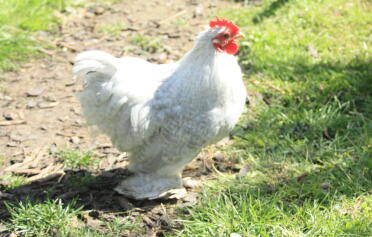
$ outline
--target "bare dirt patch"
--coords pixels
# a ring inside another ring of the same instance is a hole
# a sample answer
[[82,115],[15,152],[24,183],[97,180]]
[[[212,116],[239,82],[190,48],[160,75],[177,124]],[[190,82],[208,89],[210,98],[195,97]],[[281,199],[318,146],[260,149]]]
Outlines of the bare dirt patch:
[[[58,33],[52,35],[47,32],[38,32],[38,38],[42,41],[56,46],[52,49],[39,48],[46,56],[22,65],[18,71],[1,74],[3,89],[0,93],[0,149],[3,159],[0,163],[0,177],[8,174],[22,175],[29,184],[7,190],[5,181],[0,182],[0,220],[6,220],[9,215],[3,204],[4,201],[17,202],[26,198],[43,201],[46,197],[57,198],[67,201],[78,198],[79,204],[84,205],[84,209],[92,210],[89,217],[81,217],[88,226],[93,222],[89,218],[95,219],[112,215],[142,216],[141,226],[150,237],[180,226],[172,220],[174,206],[191,205],[196,201],[196,194],[189,188],[190,195],[183,200],[136,201],[127,199],[116,194],[113,189],[120,180],[128,174],[125,168],[127,161],[125,155],[119,153],[105,136],[91,135],[80,115],[80,107],[74,96],[81,86],[71,75],[71,64],[77,53],[90,49],[103,50],[116,56],[130,55],[144,58],[153,62],[164,63],[175,61],[190,49],[196,36],[220,8],[237,4],[229,1],[200,1],[196,0],[182,1],[171,0],[167,1],[152,0],[146,1],[128,1],[114,5],[105,5],[82,8],[72,13],[60,13],[63,20]],[[223,171],[231,171],[233,165],[229,164],[218,156],[213,159],[214,149],[207,149],[185,169],[184,176],[199,180],[209,179],[213,177],[213,167],[219,168]],[[65,148],[85,150],[92,150],[99,161],[94,167],[85,169],[67,169],[54,153]],[[83,180],[86,176],[88,181],[83,185],[74,185],[73,180]],[[123,233],[128,236],[143,235],[138,233]]]

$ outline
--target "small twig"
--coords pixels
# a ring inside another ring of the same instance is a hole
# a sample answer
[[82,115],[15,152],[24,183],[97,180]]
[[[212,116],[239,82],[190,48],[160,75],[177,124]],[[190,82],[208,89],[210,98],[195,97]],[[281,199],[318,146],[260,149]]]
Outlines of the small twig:
[[36,167],[37,165],[40,161],[43,156],[44,152],[45,148],[46,149],[45,145],[44,147],[38,149],[38,151],[33,154],[35,154],[33,159],[32,160],[32,164],[29,166],[33,167]]
[[68,137],[77,136],[74,134],[70,134],[61,132],[57,132],[56,134],[57,136]]
[[26,124],[26,121],[24,120],[11,120],[7,121],[0,121],[0,126],[8,126],[15,125]]
[[216,168],[214,164],[212,164],[212,168],[214,172],[221,176],[226,176]]
[[[12,172],[18,169],[28,163],[33,159],[31,158],[33,157],[29,156],[25,158],[23,162],[12,164],[14,165],[8,166],[8,167],[3,170],[7,172]],[[27,166],[26,168],[28,168]]]
[[12,165],[7,167],[4,171],[11,172],[13,172],[17,170],[22,167],[23,169],[27,169],[31,166],[29,164],[34,161],[34,156],[25,156],[26,158],[20,163],[16,163]]
[[64,173],[63,170],[60,170],[63,168],[63,164],[53,165],[54,164],[50,165],[44,169],[37,175],[31,177],[26,180],[29,182],[38,181],[42,182],[47,181],[63,174]]
[[[51,174],[36,180],[32,180],[35,181],[39,182],[41,183],[46,182],[53,179],[58,177],[61,176],[63,177],[65,173],[64,171],[58,171],[58,172]],[[30,178],[36,177],[34,176]],[[28,181],[30,181],[29,179]]]
[[60,177],[58,178],[57,182],[60,183],[61,183],[62,180],[65,176],[66,174],[63,170],[62,173]]
[[174,18],[178,17],[187,13],[187,10],[183,10],[179,12],[159,22],[159,24],[162,24],[167,22],[168,21],[172,20]]
[[4,169],[5,172],[13,172],[15,170],[19,169],[19,167],[21,167],[25,164],[21,163],[16,163],[12,165],[7,167],[7,168]]
[[58,59],[62,61],[66,61],[66,58],[60,56],[55,53],[57,52],[52,52],[41,47],[36,47],[35,49],[41,52],[42,53],[49,55],[51,57]]
[[278,91],[283,94],[287,93],[286,92],[280,88],[269,83],[265,82],[261,82],[256,80],[252,80],[252,83],[257,85],[262,84],[266,86],[270,87]]
[[34,175],[38,175],[36,174],[40,173],[40,169],[30,168],[26,168],[22,169],[23,168],[12,171],[13,174],[22,175],[30,176]]
[[79,50],[75,48],[74,47],[62,42],[58,42],[56,45],[57,47],[61,47],[66,48],[72,51],[72,52],[76,52]]
[[54,53],[43,48],[39,47],[38,47],[35,49],[45,54],[52,56],[54,56]]

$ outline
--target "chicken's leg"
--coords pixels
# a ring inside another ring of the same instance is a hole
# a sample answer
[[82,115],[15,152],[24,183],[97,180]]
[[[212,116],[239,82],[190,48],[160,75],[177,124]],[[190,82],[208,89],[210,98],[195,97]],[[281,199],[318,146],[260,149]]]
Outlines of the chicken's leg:
[[187,192],[182,186],[182,181],[180,175],[168,176],[160,176],[155,173],[148,174],[144,173],[137,173],[132,176],[122,181],[115,189],[119,193],[130,198],[140,200],[145,199],[168,198],[173,197],[178,198],[183,196]]
[[150,158],[142,159],[139,158],[138,154],[131,154],[130,159],[129,170],[134,173],[132,176],[122,181],[115,189],[119,193],[125,196],[138,200],[145,199],[168,198],[180,198],[186,195],[186,191],[182,185],[181,175],[183,167],[195,157],[198,151],[193,150],[193,151],[182,153],[181,156],[164,156],[160,159],[155,156]]

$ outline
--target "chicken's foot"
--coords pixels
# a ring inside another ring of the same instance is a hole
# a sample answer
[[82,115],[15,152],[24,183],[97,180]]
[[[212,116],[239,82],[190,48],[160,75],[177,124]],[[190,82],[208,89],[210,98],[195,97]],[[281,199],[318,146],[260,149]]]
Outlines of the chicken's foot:
[[122,181],[115,189],[118,193],[130,198],[138,200],[148,199],[167,198],[182,198],[186,194],[186,190],[182,186],[182,181],[179,175],[173,176],[169,176],[163,177],[156,174],[150,174],[138,173]]

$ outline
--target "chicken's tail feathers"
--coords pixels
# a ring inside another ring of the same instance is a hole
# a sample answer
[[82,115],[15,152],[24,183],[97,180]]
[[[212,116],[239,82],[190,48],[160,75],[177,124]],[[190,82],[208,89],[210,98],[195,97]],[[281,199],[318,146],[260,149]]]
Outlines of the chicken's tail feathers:
[[84,78],[87,73],[93,72],[97,72],[102,73],[110,77],[117,71],[116,64],[119,59],[107,53],[101,51],[95,50],[89,50],[91,51],[86,51],[80,54],[76,57],[72,71],[73,71],[73,74],[79,78]]

